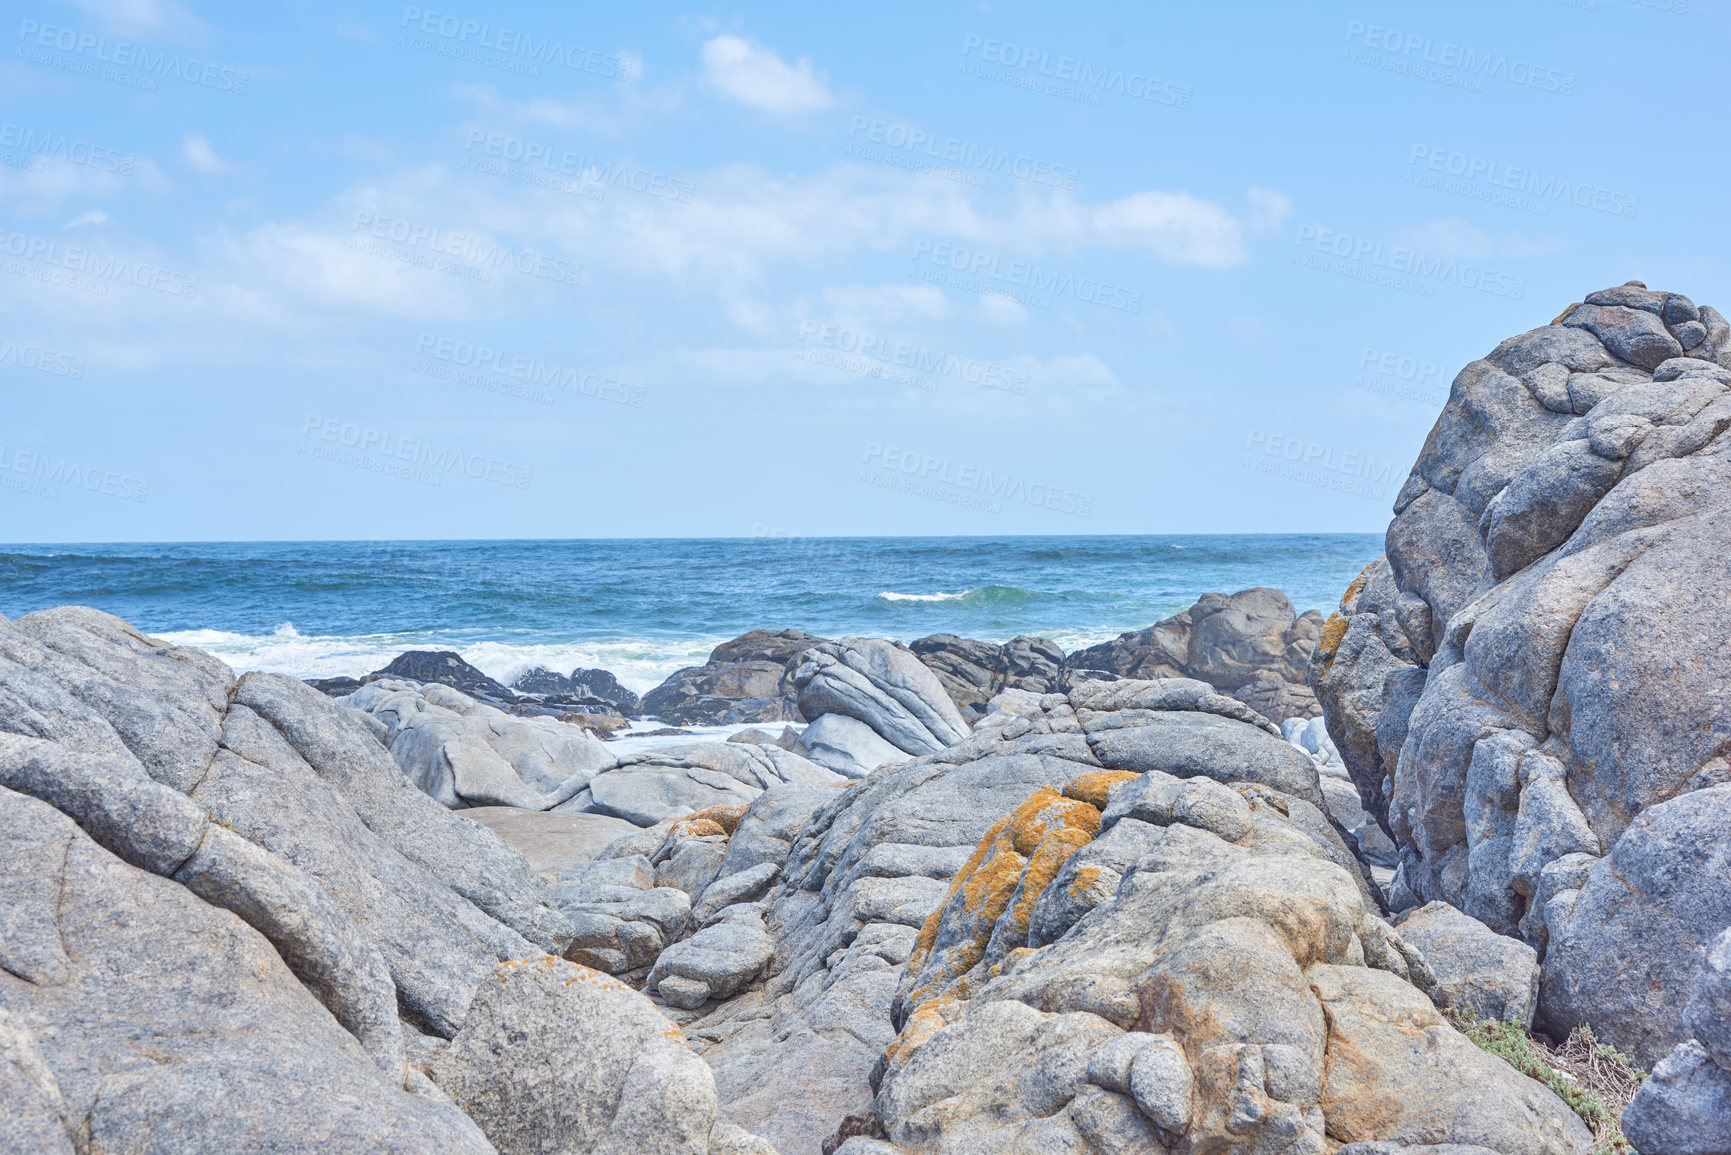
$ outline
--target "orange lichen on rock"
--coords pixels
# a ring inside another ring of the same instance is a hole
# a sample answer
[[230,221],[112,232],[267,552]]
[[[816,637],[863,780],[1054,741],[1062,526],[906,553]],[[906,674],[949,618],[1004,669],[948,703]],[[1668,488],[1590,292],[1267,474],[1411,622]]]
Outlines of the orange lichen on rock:
[[1322,628],[1318,639],[1316,652],[1323,657],[1325,670],[1331,666],[1348,626],[1347,618],[1341,612],[1336,612],[1331,615]]
[[969,974],[979,964],[1001,923],[1006,940],[1024,939],[1038,898],[1074,851],[1092,840],[1099,830],[1102,814],[1097,807],[1044,786],[988,830],[961,871],[953,879],[945,899],[923,924],[908,971],[918,979],[908,998],[915,1007],[944,992],[966,998],[973,984]]
[[1110,787],[1120,782],[1132,780],[1140,776],[1137,772],[1127,771],[1104,770],[1084,774],[1067,783],[1062,792],[1065,797],[1088,804],[1103,811],[1106,806]]
[[674,822],[668,831],[672,837],[686,838],[719,835],[732,835],[747,808],[744,804],[710,806],[681,817]]
[[1349,585],[1343,594],[1340,603],[1340,609],[1345,610],[1348,604],[1362,589],[1369,579],[1370,570],[1378,563],[1372,562],[1365,567]]
[[911,1012],[901,1031],[884,1052],[886,1061],[892,1064],[909,1056],[933,1034],[947,1024],[946,1013],[956,1002],[954,996],[948,995],[928,1000]]

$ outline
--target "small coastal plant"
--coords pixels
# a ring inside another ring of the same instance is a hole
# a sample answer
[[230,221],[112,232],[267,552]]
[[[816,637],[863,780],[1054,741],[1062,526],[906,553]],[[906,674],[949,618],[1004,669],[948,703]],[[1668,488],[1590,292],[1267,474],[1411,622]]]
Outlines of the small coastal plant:
[[1576,1027],[1562,1044],[1554,1047],[1512,1022],[1477,1018],[1470,1004],[1462,1008],[1443,1011],[1451,1023],[1481,1049],[1504,1060],[1517,1071],[1546,1085],[1576,1113],[1592,1132],[1595,1140],[1593,1155],[1634,1155],[1634,1149],[1620,1130],[1620,1116],[1647,1076],[1631,1059],[1610,1045],[1599,1042],[1589,1026]]

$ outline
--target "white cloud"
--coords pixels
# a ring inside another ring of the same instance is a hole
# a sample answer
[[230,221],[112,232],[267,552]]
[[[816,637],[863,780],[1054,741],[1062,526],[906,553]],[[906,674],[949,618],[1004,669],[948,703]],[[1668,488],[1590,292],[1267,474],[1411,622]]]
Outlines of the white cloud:
[[91,210],[77,216],[67,222],[64,228],[69,229],[85,225],[100,225],[108,222],[110,218],[107,213],[101,210]]
[[774,50],[736,36],[723,34],[706,41],[702,49],[705,79],[718,90],[741,104],[780,116],[789,116],[826,109],[833,104],[826,78],[813,72],[809,58],[800,58],[795,66],[790,66],[779,57]]
[[184,139],[182,153],[187,164],[196,171],[209,174],[227,172],[229,167],[217,154],[207,138],[198,133],[188,133]]

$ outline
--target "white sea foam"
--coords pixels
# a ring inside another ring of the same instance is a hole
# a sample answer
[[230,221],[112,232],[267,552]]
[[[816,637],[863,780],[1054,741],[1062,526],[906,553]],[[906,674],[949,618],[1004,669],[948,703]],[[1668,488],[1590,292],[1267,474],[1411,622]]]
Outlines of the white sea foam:
[[239,673],[257,670],[284,673],[303,678],[358,677],[384,666],[397,655],[409,649],[452,650],[485,673],[506,684],[537,664],[563,674],[579,667],[608,669],[628,688],[640,694],[658,685],[677,669],[704,663],[712,649],[726,639],[721,636],[685,639],[623,639],[564,643],[456,642],[432,632],[408,632],[345,636],[302,635],[288,622],[269,635],[250,635],[207,629],[167,632],[157,635],[172,643],[200,648],[224,660]]
[[878,593],[877,597],[884,600],[894,602],[944,602],[960,600],[977,591],[973,590],[966,590],[961,592],[947,593],[943,592],[932,594],[915,594],[886,591]]
[[[303,635],[288,621],[269,634],[251,635],[208,629],[168,632],[157,635],[172,643],[200,648],[219,657],[239,673],[257,670],[283,673],[302,678],[358,677],[382,667],[405,650],[452,650],[485,673],[507,685],[530,668],[541,665],[564,675],[578,667],[607,669],[638,695],[660,684],[675,670],[704,664],[713,648],[728,639],[719,635],[684,639],[613,639],[601,641],[531,643],[492,640],[456,641],[434,630],[354,635]],[[1045,635],[1069,653],[1118,636],[1118,631],[1095,629],[1053,631]],[[888,600],[953,601],[966,594],[883,594]],[[986,633],[982,640],[1004,643],[1009,637]]]

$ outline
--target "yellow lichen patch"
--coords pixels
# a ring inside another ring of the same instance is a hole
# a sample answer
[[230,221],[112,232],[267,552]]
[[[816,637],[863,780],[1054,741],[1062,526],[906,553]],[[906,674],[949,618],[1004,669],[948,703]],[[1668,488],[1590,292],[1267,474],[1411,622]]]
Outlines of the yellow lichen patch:
[[1342,613],[1335,611],[1324,624],[1317,643],[1317,653],[1323,657],[1325,671],[1332,666],[1336,653],[1347,629],[1348,621]]
[[1090,838],[1098,832],[1101,816],[1097,808],[1087,803],[1065,797],[1049,787],[1041,787],[1010,815],[1010,827],[1016,852],[1024,856],[1032,855],[1046,836],[1048,829],[1055,825],[1065,828],[1085,830]]
[[748,807],[744,804],[732,804],[730,805],[715,805],[701,809],[686,817],[687,821],[707,820],[716,824],[728,835],[732,835]]
[[1027,947],[1020,947],[1011,951],[999,965],[992,969],[999,973],[1011,971],[1025,958],[1037,953],[1037,948]]
[[[1010,919],[1005,929],[1011,938],[1025,934],[1038,898],[1074,850],[1089,842],[1099,830],[1101,811],[1086,802],[1065,797],[1049,787],[1041,787],[1011,813],[991,826],[962,870],[954,878],[945,899],[923,924],[908,971],[921,981],[909,992],[909,1000],[915,1007],[931,996],[947,991],[965,999],[972,985],[967,976],[984,956],[1000,918]],[[928,962],[947,915],[951,923],[945,955],[928,971]],[[1008,909],[1020,886],[1021,894],[1014,910]]]
[[709,836],[725,836],[727,832],[722,826],[708,819],[695,819],[695,816],[687,816],[674,824],[670,829],[670,836],[677,838],[697,838]]
[[1341,609],[1347,609],[1347,603],[1359,593],[1367,582],[1371,570],[1377,563],[1373,562],[1366,566],[1347,588],[1343,594],[1340,603]]
[[1083,866],[1078,869],[1068,891],[1070,896],[1081,900],[1090,889],[1102,880],[1101,868],[1092,866]]
[[1054,879],[1071,854],[1090,842],[1098,828],[1097,816],[1093,831],[1070,827],[1051,831],[1029,859],[1021,881],[1020,897],[1008,915],[1009,922],[1006,929],[1014,936],[1025,936],[1030,925],[1035,906],[1039,898]]
[[1100,810],[1105,808],[1110,787],[1120,782],[1132,780],[1140,776],[1136,772],[1106,770],[1082,774],[1065,785],[1063,795],[1067,798],[1086,803]]
[[1579,306],[1582,302],[1576,302],[1567,307],[1567,308],[1549,323],[1552,325],[1558,325],[1567,317],[1569,313]]
[[1006,816],[993,824],[979,842],[974,853],[952,880],[944,900],[925,921],[916,940],[916,946],[909,968],[917,971],[934,944],[944,910],[948,903],[995,850],[997,842],[1006,835],[1012,816]]
[[894,1063],[911,1056],[912,1052],[946,1024],[945,1012],[955,1001],[953,996],[946,995],[929,1001],[917,1007],[909,1016],[897,1038],[885,1049],[886,1062]]

